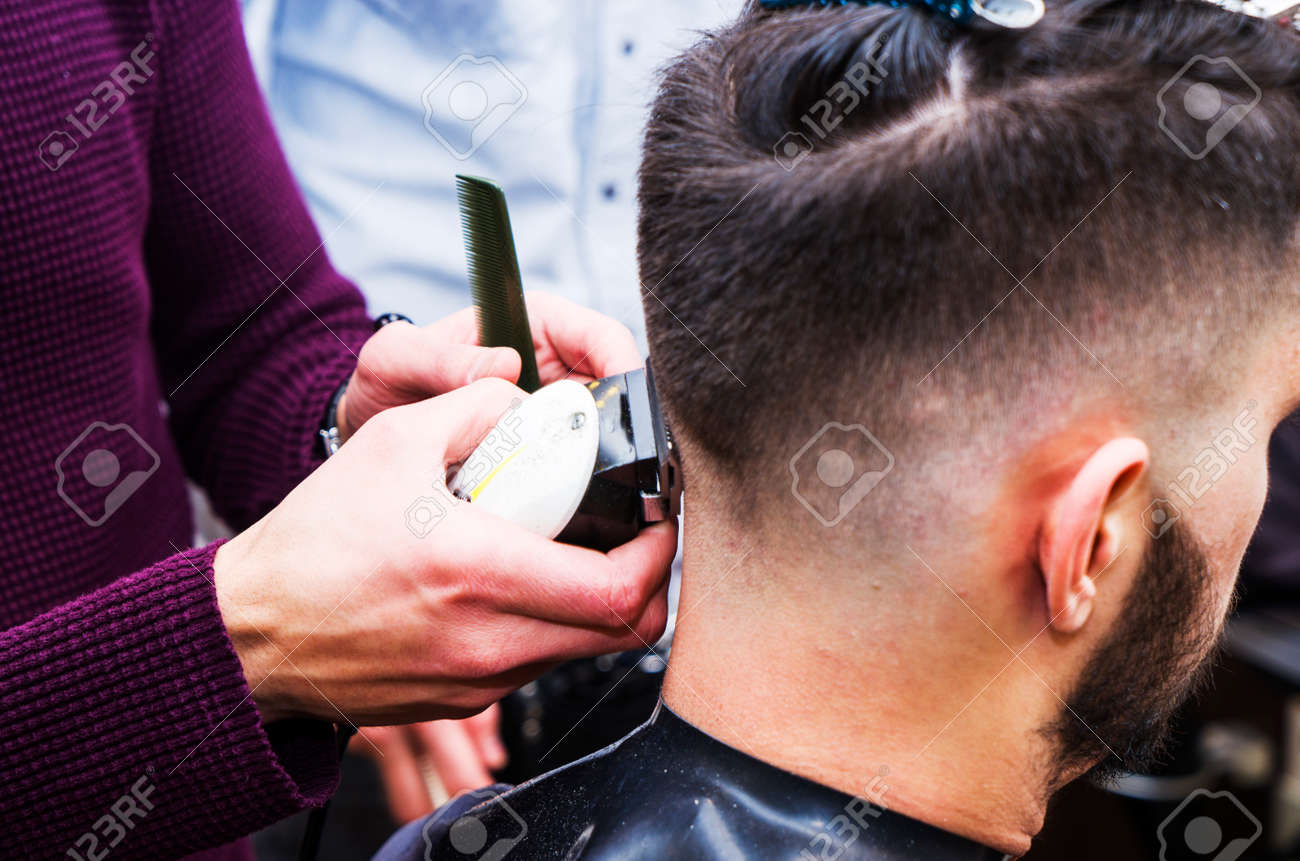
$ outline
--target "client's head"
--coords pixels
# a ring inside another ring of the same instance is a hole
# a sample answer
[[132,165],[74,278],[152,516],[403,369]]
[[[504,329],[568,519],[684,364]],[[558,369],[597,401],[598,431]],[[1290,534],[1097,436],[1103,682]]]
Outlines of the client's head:
[[918,10],[877,5],[745,12],[732,27],[707,37],[667,68],[647,132],[641,176],[640,261],[651,359],[687,477],[686,570],[669,699],[741,747],[850,791],[868,762],[887,763],[899,806],[921,815],[973,777],[994,792],[968,807],[997,803],[1021,817],[1009,825],[980,810],[944,814],[954,827],[1017,848],[1042,811],[1022,809],[1099,762],[1143,766],[1218,641],[1240,561],[1265,496],[1267,435],[1300,397],[1295,239],[1300,203],[1300,45],[1276,25],[1181,0],[1049,2],[1048,17],[1027,32],[963,30]]

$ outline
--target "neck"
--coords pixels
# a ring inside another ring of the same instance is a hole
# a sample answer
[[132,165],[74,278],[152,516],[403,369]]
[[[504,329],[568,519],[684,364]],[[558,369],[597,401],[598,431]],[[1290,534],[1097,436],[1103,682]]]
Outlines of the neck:
[[[966,618],[921,607],[915,594],[888,595],[900,578],[885,577],[872,602],[891,610],[877,617],[833,598],[827,584],[844,583],[844,572],[808,571],[794,574],[767,553],[752,552],[741,561],[743,547],[705,555],[688,538],[681,601],[663,699],[679,715],[718,739],[761,760],[920,821],[1014,855],[1024,854],[1042,823],[1048,794],[1042,765],[1050,760],[1038,729],[1049,715],[1022,706],[1041,701],[1042,684],[1008,653],[989,650],[990,632],[955,600],[951,602]],[[810,615],[808,606],[826,608]]]

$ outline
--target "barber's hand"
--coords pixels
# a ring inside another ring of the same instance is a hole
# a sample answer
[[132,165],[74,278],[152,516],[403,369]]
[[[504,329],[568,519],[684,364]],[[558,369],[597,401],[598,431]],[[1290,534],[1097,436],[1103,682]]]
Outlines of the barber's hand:
[[432,812],[443,799],[434,798],[426,779],[424,768],[432,769],[447,797],[454,797],[462,792],[490,785],[493,781],[491,771],[505,766],[506,753],[498,734],[500,709],[495,704],[480,714],[461,720],[442,720],[400,726],[363,728],[360,732],[368,744],[354,745],[358,752],[372,756],[381,774],[394,821],[406,823]]
[[213,563],[219,606],[264,721],[299,715],[371,726],[472,715],[560,661],[636,648],[655,641],[665,626],[667,577],[676,546],[676,522],[657,524],[608,554],[548,541],[450,496],[444,484],[447,467],[465,459],[521,392],[513,384],[488,379],[431,400],[385,410],[366,423],[357,436],[299,485],[266,517],[220,548]]
[[[484,348],[479,346],[475,308],[467,308],[426,328],[400,322],[383,327],[362,347],[358,365],[337,411],[341,439],[345,440],[379,411],[450,392],[480,378],[496,377],[516,382],[522,365],[519,355],[511,348]],[[544,385],[569,376],[582,382],[638,368],[643,364],[633,337],[626,327],[611,318],[557,296],[539,292],[529,292],[526,301],[540,378]]]

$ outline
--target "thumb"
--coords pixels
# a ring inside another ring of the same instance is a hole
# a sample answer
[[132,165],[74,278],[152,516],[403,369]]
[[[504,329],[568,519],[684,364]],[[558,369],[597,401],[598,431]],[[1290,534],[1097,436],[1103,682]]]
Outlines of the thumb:
[[[511,348],[505,347],[492,348],[467,345],[455,345],[455,350],[449,350],[449,359],[443,374],[447,387],[434,391],[450,391],[458,387],[486,378],[498,378],[509,382],[518,381],[522,363],[518,352]],[[467,363],[468,369],[460,373]],[[461,382],[455,383],[458,378]]]
[[402,376],[397,382],[405,388],[417,390],[428,396],[434,396],[453,391],[479,379],[494,376],[514,382],[520,373],[521,361],[517,352],[507,347],[491,348],[451,341],[438,333],[413,326],[399,324],[380,331],[386,338],[385,355],[392,357]]
[[499,378],[487,377],[451,392],[411,406],[426,413],[421,419],[434,433],[446,464],[458,463],[468,457],[505,413],[522,403],[527,394],[511,383]]

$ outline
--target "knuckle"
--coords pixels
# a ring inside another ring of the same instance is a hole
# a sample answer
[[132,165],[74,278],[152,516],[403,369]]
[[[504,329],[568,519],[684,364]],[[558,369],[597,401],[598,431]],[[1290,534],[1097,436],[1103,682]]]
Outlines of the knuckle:
[[637,635],[643,643],[655,643],[663,634],[667,625],[667,609],[666,604],[662,607],[657,605],[648,611],[637,626]]
[[361,431],[375,443],[387,447],[395,445],[401,441],[405,432],[405,424],[400,408],[389,408],[376,413],[366,422]]
[[611,626],[628,624],[636,619],[640,612],[645,597],[643,587],[625,571],[612,570],[608,577],[604,600],[610,615]]
[[408,333],[409,326],[389,325],[381,328],[370,336],[362,345],[361,358],[366,359],[384,354],[396,348]]

